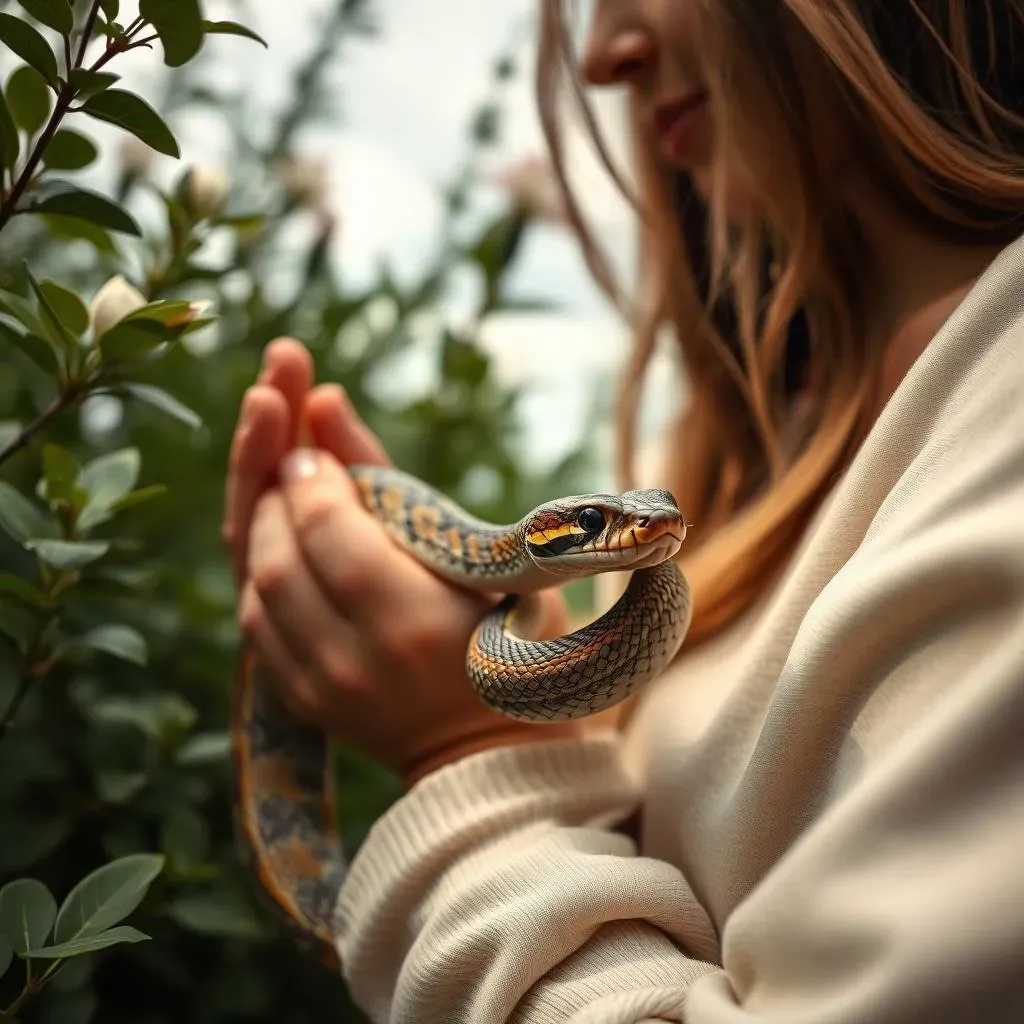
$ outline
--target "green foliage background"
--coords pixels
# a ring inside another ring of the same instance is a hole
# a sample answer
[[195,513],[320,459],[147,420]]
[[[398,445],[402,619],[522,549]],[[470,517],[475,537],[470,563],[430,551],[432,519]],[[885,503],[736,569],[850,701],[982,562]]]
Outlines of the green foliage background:
[[[206,48],[193,55],[188,27],[202,12],[195,0],[147,3],[161,37],[151,56],[171,63],[159,112],[171,127],[198,106],[219,117],[233,148],[231,195],[223,215],[198,222],[187,214],[187,177],[177,194],[165,195],[128,165],[107,195],[144,225],[142,240],[114,230],[78,199],[77,216],[16,215],[4,229],[0,255],[0,290],[31,298],[25,264],[36,280],[50,279],[88,299],[113,274],[123,274],[152,299],[213,299],[216,322],[186,337],[158,326],[152,362],[138,361],[121,377],[162,391],[69,403],[0,468],[0,480],[32,502],[56,533],[66,536],[85,498],[76,466],[119,452],[90,471],[93,483],[122,475],[120,491],[165,486],[89,531],[89,539],[110,542],[109,552],[79,569],[55,570],[8,531],[0,533],[0,715],[33,670],[32,682],[8,735],[0,737],[0,888],[15,878],[39,879],[59,902],[82,877],[114,859],[142,853],[166,858],[130,921],[151,938],[72,958],[19,1013],[20,1020],[50,1024],[272,1021],[278,1024],[360,1021],[339,980],[293,948],[261,908],[233,850],[226,726],[237,647],[233,586],[218,532],[227,452],[242,393],[257,375],[264,345],[288,333],[312,346],[319,379],[339,380],[400,465],[443,489],[478,514],[503,522],[580,483],[587,467],[580,451],[547,475],[532,474],[518,458],[517,394],[497,384],[471,336],[423,333],[424,314],[436,313],[452,271],[471,267],[482,281],[479,316],[507,305],[503,284],[528,222],[518,209],[484,225],[463,216],[476,182],[478,159],[499,137],[501,91],[516,72],[513,59],[497,57],[492,95],[484,98],[469,130],[465,167],[453,176],[435,263],[414,287],[402,287],[383,267],[373,288],[352,293],[327,259],[335,221],[321,209],[315,234],[302,253],[284,239],[295,218],[309,216],[309,201],[279,173],[311,116],[340,117],[322,88],[352,34],[374,35],[370,0],[335,0],[311,52],[281,85],[291,99],[267,138],[252,136],[246,103],[210,90]],[[67,389],[26,355],[18,319],[0,304],[0,451]],[[399,792],[396,779],[346,750],[337,752],[343,829],[353,848]],[[436,362],[440,384],[429,397],[404,402],[383,398],[380,385],[424,345]],[[19,70],[6,78],[7,110],[37,140],[46,115],[34,72]],[[62,63],[59,37],[44,27],[69,0],[0,2],[0,12],[42,31]],[[17,998],[26,980],[17,958],[0,980],[0,1012]],[[116,2],[97,0],[99,25],[117,42]],[[282,264],[298,278],[289,298],[280,301],[273,277]],[[57,578],[59,591],[41,612],[22,583],[46,590]],[[131,131],[167,145],[152,121],[128,118]],[[29,58],[10,42],[8,20],[4,66],[21,66]],[[0,526],[18,514],[9,490],[0,493]],[[251,60],[255,41],[232,40],[237,61]],[[94,0],[79,0],[71,6],[80,26]]]

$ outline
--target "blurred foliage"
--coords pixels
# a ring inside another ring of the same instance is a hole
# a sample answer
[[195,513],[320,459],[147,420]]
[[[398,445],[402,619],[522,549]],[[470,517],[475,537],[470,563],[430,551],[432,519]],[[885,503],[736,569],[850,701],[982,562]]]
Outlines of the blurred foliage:
[[[4,165],[0,257],[0,882],[0,936],[34,921],[22,944],[0,938],[0,1012],[28,995],[17,1016],[28,1024],[154,1024],[259,1021],[293,1024],[360,1020],[338,979],[296,950],[264,912],[232,846],[227,723],[237,648],[233,585],[218,533],[228,448],[243,390],[256,378],[264,345],[282,333],[301,338],[314,353],[318,378],[339,380],[398,463],[489,519],[511,521],[536,503],[577,487],[587,467],[582,451],[542,476],[526,471],[519,456],[518,394],[497,383],[472,331],[445,327],[444,304],[453,274],[471,272],[479,283],[479,305],[469,324],[508,305],[503,282],[529,224],[518,207],[484,224],[472,212],[480,158],[500,137],[502,91],[516,72],[514,56],[498,57],[491,89],[469,127],[465,168],[453,177],[435,260],[419,281],[403,284],[383,265],[373,287],[352,291],[330,258],[331,241],[344,219],[326,201],[315,165],[301,158],[296,141],[312,119],[339,118],[326,86],[353,35],[375,36],[369,0],[336,0],[315,34],[317,49],[289,73],[284,110],[256,117],[244,93],[217,87],[205,34],[247,30],[202,22],[200,0],[141,0],[142,19],[119,24],[117,0],[21,0],[0,4],[0,37],[9,67],[0,107],[0,156]],[[117,125],[152,149],[175,156],[174,125],[196,109],[218,119],[231,150],[231,183],[210,167],[185,168],[170,191],[159,189],[130,149],[103,195],[73,184],[103,148],[88,132],[88,117]],[[337,751],[342,827],[351,850],[400,791],[395,778],[347,750]],[[119,53],[142,41],[166,64],[159,112],[109,77]],[[106,910],[90,926],[70,927],[84,887]],[[73,939],[86,947],[29,958],[19,972],[17,955],[46,943]],[[255,42],[239,38],[217,49],[220,60],[252,61]],[[430,379],[426,388],[397,387],[413,363]],[[83,64],[89,30],[100,36]],[[59,917],[54,893],[70,895]]]

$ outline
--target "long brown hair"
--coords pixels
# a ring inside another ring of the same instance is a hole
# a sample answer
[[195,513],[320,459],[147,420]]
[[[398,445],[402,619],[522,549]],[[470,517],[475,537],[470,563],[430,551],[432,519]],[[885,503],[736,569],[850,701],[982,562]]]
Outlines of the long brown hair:
[[1024,0],[720,0],[701,7],[699,43],[707,59],[716,143],[739,170],[756,211],[738,221],[697,198],[687,180],[660,167],[647,138],[633,128],[641,226],[640,295],[625,298],[585,225],[568,183],[557,109],[566,83],[610,172],[615,175],[579,83],[572,41],[572,14],[560,0],[543,0],[538,89],[542,124],[586,258],[597,281],[628,313],[635,327],[635,345],[622,380],[617,465],[624,486],[633,486],[634,425],[644,374],[661,328],[668,324],[676,336],[691,397],[671,439],[666,482],[695,526],[679,558],[695,594],[688,645],[709,636],[747,609],[786,561],[809,518],[862,438],[866,412],[874,396],[883,352],[863,328],[861,290],[867,250],[857,222],[835,194],[821,144],[823,110],[860,160],[871,187],[921,229],[947,239],[1006,244],[1024,230],[1024,61],[1013,60],[1024,39]]

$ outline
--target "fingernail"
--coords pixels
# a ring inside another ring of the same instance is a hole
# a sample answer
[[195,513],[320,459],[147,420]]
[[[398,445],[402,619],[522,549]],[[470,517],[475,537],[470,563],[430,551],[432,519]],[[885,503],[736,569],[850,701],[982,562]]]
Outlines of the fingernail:
[[281,470],[282,476],[286,483],[292,483],[296,481],[313,477],[317,471],[317,460],[310,450],[303,448],[292,450],[283,461]]

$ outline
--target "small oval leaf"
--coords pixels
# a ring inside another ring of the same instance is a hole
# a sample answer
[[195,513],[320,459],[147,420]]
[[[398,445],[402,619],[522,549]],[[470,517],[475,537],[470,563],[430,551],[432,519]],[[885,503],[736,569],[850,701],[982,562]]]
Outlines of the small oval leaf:
[[33,68],[27,65],[21,65],[13,71],[8,80],[6,91],[8,106],[17,125],[30,135],[34,135],[46,122],[50,114],[52,94],[43,76]]
[[25,547],[36,552],[43,561],[54,568],[66,571],[72,571],[80,569],[104,556],[109,551],[110,543],[105,541],[73,541],[32,539],[25,543]]
[[174,397],[164,390],[151,385],[138,383],[129,383],[122,386],[125,392],[138,400],[155,408],[169,415],[195,430],[201,429],[203,423],[201,417]]
[[63,35],[69,35],[73,27],[73,18],[71,6],[68,0],[18,0],[19,4],[33,17],[41,23]]
[[14,53],[40,73],[52,87],[56,88],[58,83],[58,70],[56,58],[45,38],[33,27],[26,22],[12,15],[0,14],[0,41],[7,45]]
[[198,0],[139,0],[139,14],[153,25],[163,45],[165,64],[170,67],[179,67],[188,62],[199,50],[203,41],[202,20]]
[[60,129],[54,135],[43,151],[43,163],[52,170],[80,170],[90,165],[97,159],[98,151],[91,139],[71,129]]
[[92,460],[84,467],[82,475],[82,484],[90,496],[89,507],[96,506],[107,508],[130,492],[137,482],[141,466],[141,455],[137,448],[129,447],[111,452]]
[[203,30],[206,34],[223,34],[244,37],[258,42],[268,49],[268,43],[254,31],[243,25],[228,20],[214,21],[204,20],[202,24]]
[[87,306],[76,293],[52,280],[45,280],[40,283],[40,288],[50,306],[63,325],[76,335],[83,335],[89,326],[89,315]]
[[57,914],[57,905],[52,895],[44,884],[34,879],[18,879],[0,889],[0,933],[18,954],[23,954],[28,950],[45,944]]
[[55,526],[42,510],[11,485],[0,480],[0,527],[14,539],[23,545],[35,538],[53,536],[56,531]]
[[81,100],[97,94],[107,89],[116,82],[120,80],[120,76],[114,73],[97,71],[81,68],[72,70],[69,81],[76,91],[76,97]]
[[75,939],[52,946],[29,950],[25,955],[25,959],[62,959],[90,953],[116,945],[127,943],[136,943],[150,940],[149,936],[130,926],[119,926],[98,934]]
[[48,181],[27,194],[18,212],[62,214],[82,219],[116,231],[137,236],[141,236],[141,230],[135,219],[122,208],[101,194],[75,186],[63,181]]
[[59,944],[105,932],[133,912],[143,900],[152,882],[163,870],[165,859],[162,855],[144,854],[133,854],[110,863],[94,871],[74,887],[60,908],[54,929],[54,940]]
[[88,99],[83,105],[82,110],[89,115],[127,130],[156,151],[176,158],[180,156],[179,147],[171,131],[157,112],[142,98],[128,91],[110,88]]
[[138,631],[128,626],[120,624],[107,624],[95,628],[61,646],[60,650],[76,649],[101,651],[141,666],[146,665],[148,658],[147,642]]

